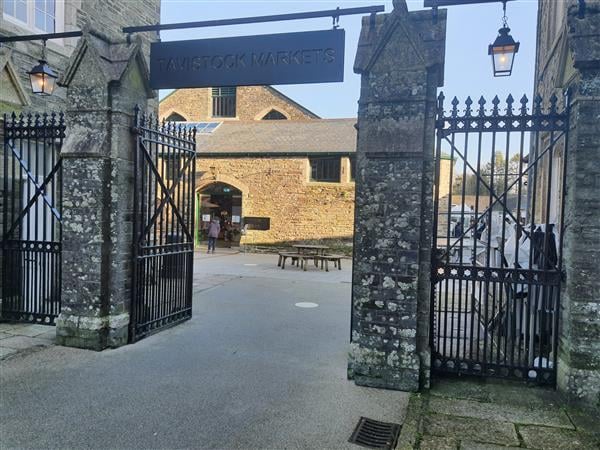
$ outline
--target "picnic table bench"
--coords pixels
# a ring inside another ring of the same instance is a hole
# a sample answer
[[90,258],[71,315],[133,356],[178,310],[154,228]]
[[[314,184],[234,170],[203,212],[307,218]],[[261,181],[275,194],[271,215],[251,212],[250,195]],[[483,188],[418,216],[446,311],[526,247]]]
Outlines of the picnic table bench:
[[298,253],[286,252],[279,252],[278,268],[279,267],[280,267],[285,270],[285,265],[288,258],[290,258],[293,266],[295,264],[293,263],[298,263],[300,255]]
[[305,271],[307,270],[308,262],[312,260],[316,267],[319,267],[319,261],[321,264],[321,269],[325,269],[328,273],[329,269],[329,262],[333,262],[335,267],[341,270],[341,255],[328,255],[324,253],[329,247],[322,245],[307,245],[300,244],[292,246],[297,249],[297,252],[280,252],[279,255],[278,266],[285,270],[285,265],[288,258],[291,259],[292,266],[295,264]]
[[342,270],[341,267],[341,259],[344,257],[340,255],[321,255],[317,257],[321,262],[321,269],[323,269],[323,265],[328,273],[329,269],[329,264],[328,264],[330,261],[334,263],[334,268],[337,266],[338,270]]

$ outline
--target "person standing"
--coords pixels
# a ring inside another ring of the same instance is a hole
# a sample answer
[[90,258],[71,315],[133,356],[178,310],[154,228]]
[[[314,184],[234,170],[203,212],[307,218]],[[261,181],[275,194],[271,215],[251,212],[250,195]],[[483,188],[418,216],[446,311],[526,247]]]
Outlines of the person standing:
[[214,255],[215,251],[216,241],[219,235],[220,231],[220,224],[218,218],[214,218],[209,225],[208,230],[208,249],[207,253],[210,253],[212,248],[212,252]]

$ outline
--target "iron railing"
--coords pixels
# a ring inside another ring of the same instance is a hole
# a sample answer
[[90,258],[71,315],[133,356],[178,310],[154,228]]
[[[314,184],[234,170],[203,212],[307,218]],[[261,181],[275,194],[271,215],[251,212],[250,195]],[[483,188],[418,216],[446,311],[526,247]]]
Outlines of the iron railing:
[[163,328],[190,318],[192,313],[193,245],[195,183],[196,129],[168,122],[159,123],[158,119],[144,114],[136,107],[134,132],[137,136],[137,144],[134,162],[135,179],[134,192],[134,276],[133,280],[130,339],[134,341]]
[[66,129],[63,114],[17,114],[4,115],[3,130],[3,180],[2,291],[2,318],[6,320],[33,322],[44,324],[53,324],[61,309],[61,278],[62,166],[60,153]]
[[548,108],[543,108],[543,99],[536,96],[531,112],[528,107],[529,100],[523,95],[518,108],[510,95],[501,111],[499,98],[494,97],[489,110],[482,96],[475,111],[471,98],[459,109],[459,101],[454,97],[449,114],[444,112],[444,94],[438,97],[436,161],[437,165],[434,211],[434,239],[431,305],[431,346],[433,350],[432,371],[530,380],[543,384],[554,384],[556,380],[560,288],[562,273],[562,245],[564,233],[563,206],[569,114],[568,106],[559,113],[557,96],[550,97]]

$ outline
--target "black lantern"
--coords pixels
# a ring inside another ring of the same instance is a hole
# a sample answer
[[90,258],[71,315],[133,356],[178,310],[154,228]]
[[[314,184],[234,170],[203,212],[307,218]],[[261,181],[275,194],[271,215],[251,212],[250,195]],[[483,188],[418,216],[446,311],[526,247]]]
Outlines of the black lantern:
[[511,76],[515,54],[518,52],[520,43],[514,40],[510,34],[510,29],[508,26],[506,14],[506,1],[504,1],[504,6],[503,27],[499,30],[499,34],[493,44],[489,45],[488,52],[492,57],[494,76],[496,77]]
[[45,58],[46,40],[43,43],[43,50],[42,59],[39,60],[39,64],[33,67],[31,71],[27,72],[30,78],[31,87],[34,94],[43,95],[52,95],[58,76],[54,70],[49,67]]

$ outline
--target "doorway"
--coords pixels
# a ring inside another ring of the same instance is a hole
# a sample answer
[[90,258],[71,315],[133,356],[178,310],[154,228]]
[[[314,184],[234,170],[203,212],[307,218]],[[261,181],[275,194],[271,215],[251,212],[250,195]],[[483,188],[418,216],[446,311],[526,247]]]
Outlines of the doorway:
[[195,241],[196,247],[207,241],[207,232],[210,221],[215,218],[219,220],[221,229],[217,243],[218,246],[227,247],[235,247],[239,246],[242,228],[242,192],[238,189],[226,183],[216,182],[196,192],[197,193],[196,202],[196,225]]

